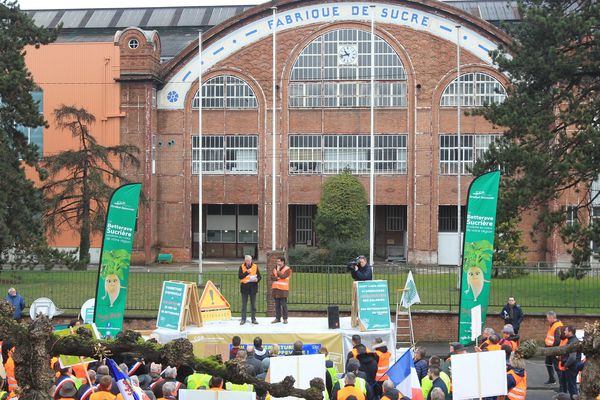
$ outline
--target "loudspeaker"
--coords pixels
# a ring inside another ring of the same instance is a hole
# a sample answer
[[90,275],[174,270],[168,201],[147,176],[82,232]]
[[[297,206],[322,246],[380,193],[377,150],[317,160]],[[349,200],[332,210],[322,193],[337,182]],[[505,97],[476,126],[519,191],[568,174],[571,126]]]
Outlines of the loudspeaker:
[[339,329],[340,325],[339,316],[339,307],[337,306],[328,306],[327,310],[328,322],[328,328],[331,329]]

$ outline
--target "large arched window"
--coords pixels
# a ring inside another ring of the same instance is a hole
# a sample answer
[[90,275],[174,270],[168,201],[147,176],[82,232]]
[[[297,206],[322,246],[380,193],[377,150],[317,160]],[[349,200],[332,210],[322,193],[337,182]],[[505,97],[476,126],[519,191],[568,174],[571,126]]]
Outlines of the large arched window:
[[[240,109],[257,108],[257,100],[253,90],[245,81],[237,77],[229,75],[220,75],[207,80],[202,86],[203,103],[202,104],[203,108],[217,108]],[[199,97],[197,91],[192,102],[192,109],[198,109],[199,103]]]
[[[334,107],[370,107],[371,41],[371,32],[354,29],[339,29],[327,33],[319,37],[306,46],[295,62],[291,74],[291,80],[289,86],[289,106],[299,108]],[[407,107],[407,86],[405,70],[400,59],[391,46],[379,37],[376,36],[374,49],[375,57],[375,107]]]
[[480,107],[489,104],[499,103],[503,102],[507,95],[505,89],[499,81],[493,77],[485,73],[467,73],[460,76],[460,85],[456,78],[447,86],[442,95],[440,105],[444,107],[457,107],[459,96],[461,100],[460,104],[464,107]]

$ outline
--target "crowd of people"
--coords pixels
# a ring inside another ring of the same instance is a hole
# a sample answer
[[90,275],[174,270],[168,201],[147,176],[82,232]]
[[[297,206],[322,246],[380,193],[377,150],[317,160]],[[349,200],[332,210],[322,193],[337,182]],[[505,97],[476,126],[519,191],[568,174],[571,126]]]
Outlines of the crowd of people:
[[[326,380],[326,399],[345,400],[403,400],[409,398],[400,392],[386,374],[394,361],[385,341],[378,337],[369,345],[363,343],[360,335],[352,335],[352,350],[347,353],[344,373],[339,373],[325,346],[320,346],[320,352],[325,355]],[[228,382],[219,377],[198,372],[185,365],[163,366],[153,363],[146,365],[143,360],[132,359],[118,367],[131,378],[132,389],[139,395],[140,400],[177,400],[179,389],[222,390],[253,392],[253,385]],[[485,400],[525,400],[527,388],[527,374],[524,360],[521,355],[519,330],[525,315],[514,297],[509,297],[499,316],[505,323],[500,333],[489,327],[484,328],[479,344],[473,347],[474,352],[501,351],[505,353],[508,396],[489,397]],[[115,381],[106,365],[97,362],[62,368],[57,359],[53,359],[51,365],[55,372],[54,400],[123,400]],[[413,350],[413,361],[424,398],[428,400],[452,399],[452,356],[468,353],[463,343],[450,343],[449,355],[428,357],[426,348],[418,347]],[[255,337],[252,344],[243,346],[239,336],[234,336],[230,348],[229,358],[241,364],[248,374],[260,380],[266,380],[272,357],[282,356],[278,344],[264,346],[261,337]],[[547,356],[545,360],[548,376],[547,385],[559,384],[559,393],[554,398],[574,400],[578,398],[577,377],[584,365],[581,353],[574,351],[560,356]],[[277,308],[276,316],[272,323],[288,323],[287,298],[292,271],[283,258],[279,258],[271,274],[273,292]],[[246,302],[251,301],[251,322],[257,324],[255,302],[257,285],[261,278],[258,268],[248,255],[239,269],[239,275],[243,300],[241,325],[246,323]],[[20,390],[14,374],[13,345],[6,340],[0,343],[6,379],[0,378],[0,400],[18,399]],[[577,341],[575,326],[563,324],[552,310],[546,313],[548,328],[544,342],[546,347],[566,346]],[[25,301],[15,288],[10,288],[5,299],[15,307],[13,318],[20,322]],[[370,267],[364,257],[359,257],[353,272],[367,273]],[[301,341],[295,341],[290,355],[304,355],[304,346]],[[80,321],[73,321],[70,326],[73,330]]]

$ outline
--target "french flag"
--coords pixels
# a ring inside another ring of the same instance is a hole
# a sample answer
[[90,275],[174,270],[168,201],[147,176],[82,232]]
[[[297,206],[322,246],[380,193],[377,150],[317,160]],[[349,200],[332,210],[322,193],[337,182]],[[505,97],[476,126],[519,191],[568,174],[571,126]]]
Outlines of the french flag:
[[386,373],[391,381],[395,384],[397,389],[405,396],[413,400],[424,400],[417,374],[410,349],[407,349],[405,352]]
[[120,392],[124,400],[141,400],[137,393],[133,389],[130,381],[128,376],[122,371],[118,367],[114,360],[107,358],[107,365],[116,382]]

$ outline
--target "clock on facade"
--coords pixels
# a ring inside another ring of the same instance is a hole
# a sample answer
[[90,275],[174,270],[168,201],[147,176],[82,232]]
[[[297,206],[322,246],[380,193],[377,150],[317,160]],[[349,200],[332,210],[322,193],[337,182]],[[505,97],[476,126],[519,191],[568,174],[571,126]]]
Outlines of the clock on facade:
[[338,63],[341,65],[353,65],[357,64],[358,58],[358,53],[357,46],[353,45],[340,45],[338,48]]

